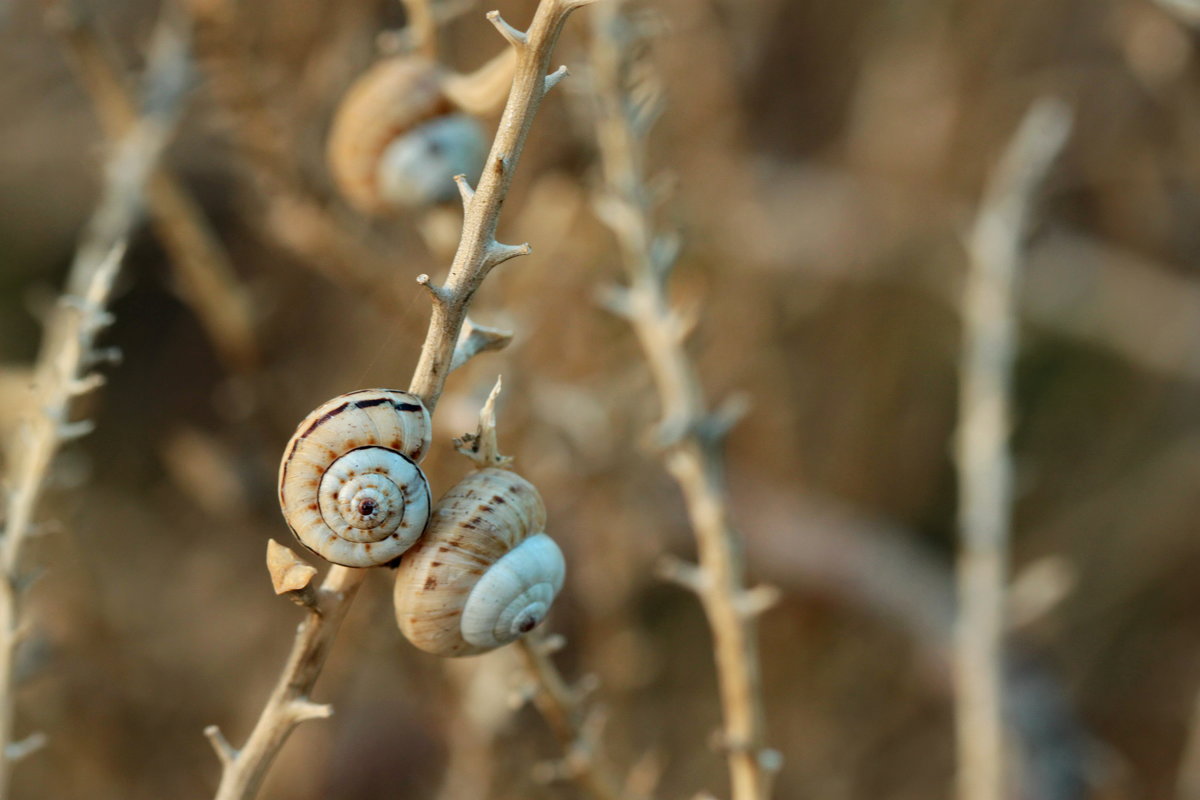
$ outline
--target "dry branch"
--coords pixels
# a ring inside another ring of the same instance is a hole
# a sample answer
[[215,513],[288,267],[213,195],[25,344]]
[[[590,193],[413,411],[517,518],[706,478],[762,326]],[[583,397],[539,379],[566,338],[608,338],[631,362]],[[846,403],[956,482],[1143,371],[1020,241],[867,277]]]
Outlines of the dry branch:
[[[257,347],[254,337],[251,298],[240,282],[224,248],[199,206],[170,169],[159,163],[152,172],[145,191],[152,219],[177,271],[180,292],[206,328],[220,354],[233,369],[249,369],[257,359]],[[49,25],[61,39],[109,141],[115,142],[125,135],[137,119],[136,103],[111,44],[91,12],[75,0],[53,0],[47,15]]]
[[[597,708],[586,703],[591,686],[570,687],[552,660],[553,653],[566,644],[563,637],[535,632],[516,643],[533,684],[527,695],[546,720],[562,747],[564,755],[552,771],[552,777],[572,780],[596,800],[641,800],[642,794],[623,787],[604,754],[600,733],[602,716]],[[503,382],[498,378],[481,410],[477,431],[454,440],[457,449],[479,469],[508,468],[513,459],[501,453],[498,446],[495,404]]]
[[698,546],[699,565],[670,561],[666,572],[698,595],[712,630],[724,724],[720,743],[727,756],[734,800],[763,800],[769,796],[772,777],[781,765],[781,755],[767,747],[755,620],[774,595],[771,590],[746,587],[742,542],[732,523],[723,474],[722,439],[738,414],[709,410],[684,344],[695,318],[671,307],[667,286],[678,248],[678,238],[658,231],[644,161],[644,137],[660,109],[656,82],[631,55],[641,33],[614,7],[598,14],[592,59],[599,103],[597,130],[606,187],[597,208],[619,241],[630,286],[612,294],[610,306],[630,321],[646,355],[661,401],[660,435],[666,466],[681,488]]
[[93,369],[111,357],[96,346],[97,337],[113,320],[106,308],[130,232],[142,217],[143,188],[175,125],[186,82],[186,51],[180,38],[162,25],[157,32],[146,74],[147,108],[122,137],[106,164],[103,194],[76,251],[63,295],[47,321],[43,342],[34,372],[31,401],[9,457],[7,516],[0,551],[0,705],[0,798],[8,796],[12,764],[34,750],[45,737],[36,733],[20,741],[13,741],[16,652],[31,626],[23,601],[29,578],[24,549],[35,528],[35,515],[55,457],[64,444],[91,431],[91,421],[70,419],[74,399],[101,385],[103,377]]
[[959,480],[960,551],[957,570],[960,602],[956,641],[956,666],[959,793],[960,800],[1004,800],[1007,796],[1003,708],[1005,611],[1012,494],[1012,460],[1008,449],[1013,365],[1016,346],[1015,288],[1034,199],[1051,165],[1065,143],[1070,125],[1070,113],[1060,101],[1042,99],[1030,109],[989,183],[968,246],[970,261],[963,298],[964,340],[960,365],[960,420],[956,443]]
[[[528,252],[528,247],[507,247],[494,240],[500,210],[535,114],[548,88],[546,76],[553,49],[568,15],[591,0],[542,0],[523,42],[519,45],[513,85],[479,187],[464,194],[465,216],[460,244],[444,286],[429,286],[434,300],[431,320],[410,390],[422,398],[432,414],[443,389],[470,301],[490,270],[506,259]],[[299,628],[289,657],[273,691],[245,745],[240,750],[232,748],[214,725],[207,732],[222,762],[222,776],[216,800],[244,800],[255,795],[275,757],[293,728],[303,720],[326,715],[330,707],[315,705],[308,699],[341,624],[367,571],[336,566],[331,568],[317,593],[319,611],[309,612]]]

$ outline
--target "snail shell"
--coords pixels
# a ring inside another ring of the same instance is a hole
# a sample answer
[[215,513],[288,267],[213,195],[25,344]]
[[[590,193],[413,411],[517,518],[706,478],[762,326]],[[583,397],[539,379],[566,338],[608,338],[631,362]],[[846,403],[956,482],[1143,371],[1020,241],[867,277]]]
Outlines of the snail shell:
[[427,532],[403,560],[397,572],[394,597],[397,620],[402,633],[418,648],[442,656],[472,656],[501,646],[530,631],[544,619],[564,580],[565,566],[561,550],[545,532],[545,507],[535,487],[521,476],[503,469],[487,469],[472,473],[445,494],[435,507]]
[[460,111],[445,93],[446,72],[428,59],[409,55],[385,59],[368,70],[352,85],[335,114],[327,147],[330,169],[339,188],[351,203],[364,212],[374,214],[448,201],[458,196],[453,176],[465,173],[472,181],[479,175],[488,150],[481,126],[475,119]]
[[303,545],[330,562],[351,567],[368,567],[388,563],[404,553],[422,533],[429,518],[431,500],[427,480],[417,464],[429,447],[431,431],[430,416],[418,397],[407,392],[371,388],[335,397],[315,409],[302,421],[286,447],[279,472],[279,501],[288,526]]

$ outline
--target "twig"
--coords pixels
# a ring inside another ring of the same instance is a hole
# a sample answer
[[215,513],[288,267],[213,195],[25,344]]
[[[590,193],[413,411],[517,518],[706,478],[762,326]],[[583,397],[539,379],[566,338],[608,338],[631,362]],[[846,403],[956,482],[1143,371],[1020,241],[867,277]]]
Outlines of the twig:
[[970,261],[963,297],[964,340],[960,365],[960,420],[956,443],[959,480],[960,553],[958,563],[960,605],[956,641],[956,670],[959,797],[963,800],[1005,800],[1006,790],[1003,706],[1005,610],[1012,497],[1012,461],[1008,448],[1013,364],[1016,345],[1014,293],[1033,201],[1053,161],[1064,145],[1070,128],[1070,112],[1060,101],[1043,99],[1030,109],[989,183],[968,246]]
[[[594,723],[601,718],[597,709],[586,704],[588,688],[570,688],[551,658],[553,652],[565,645],[564,637],[536,632],[518,641],[518,648],[534,684],[529,697],[547,721],[562,747],[564,755],[554,771],[554,776],[570,779],[598,800],[641,800],[642,795],[623,787],[604,755],[599,727]],[[481,410],[477,431],[454,440],[457,449],[472,461],[477,469],[509,468],[513,458],[501,454],[498,446],[495,404],[503,382],[498,378]]]
[[[568,15],[591,0],[542,0],[519,53],[512,89],[481,182],[467,202],[461,242],[444,286],[434,288],[433,312],[420,360],[410,386],[433,413],[444,386],[454,351],[472,297],[490,270],[507,258],[527,252],[527,248],[509,248],[497,243],[494,236],[501,206],[535,114],[547,89],[545,78],[552,51]],[[312,708],[309,697],[342,620],[368,571],[337,566],[331,568],[318,592],[320,613],[309,613],[299,627],[289,658],[246,744],[238,751],[226,744],[216,747],[224,768],[216,800],[243,800],[253,797],[287,736],[299,722],[315,715],[297,713],[297,708]],[[214,726],[209,735],[217,743],[225,742]]]
[[596,709],[589,709],[583,701],[583,692],[568,685],[550,657],[557,639],[534,634],[519,640],[518,647],[527,668],[535,680],[537,687],[532,699],[538,710],[547,721],[564,752],[560,772],[598,800],[633,800],[636,796],[624,788],[603,755],[598,726],[592,723],[599,719]]
[[63,296],[48,320],[34,375],[34,390],[26,420],[10,455],[8,514],[0,549],[0,705],[0,798],[8,796],[12,764],[32,752],[44,738],[36,733],[17,743],[13,739],[16,652],[30,625],[23,603],[27,577],[23,549],[34,528],[34,517],[55,456],[65,443],[91,431],[91,422],[70,419],[72,400],[102,384],[102,375],[92,370],[106,358],[96,346],[97,335],[113,320],[106,308],[129,234],[141,217],[144,185],[175,125],[185,84],[186,51],[179,37],[160,23],[147,69],[147,106],[144,114],[120,141],[106,165],[103,195],[76,250]]
[[659,110],[657,86],[652,75],[633,73],[641,65],[631,54],[641,35],[615,6],[598,15],[591,59],[600,101],[597,128],[606,187],[597,209],[619,240],[630,286],[616,293],[612,305],[630,321],[646,354],[660,398],[663,418],[660,429],[666,466],[681,487],[698,547],[699,566],[676,564],[672,572],[699,597],[712,630],[724,723],[721,740],[727,756],[734,800],[763,800],[769,796],[772,777],[781,765],[781,755],[767,747],[755,621],[774,593],[745,586],[742,542],[730,519],[720,445],[735,416],[707,409],[698,377],[683,345],[694,319],[671,308],[667,285],[678,247],[676,238],[656,231],[652,195],[647,187],[643,139]]
[[430,327],[413,380],[412,386],[430,390],[428,396],[421,392],[431,408],[436,404],[452,362],[454,349],[470,300],[490,270],[504,261],[530,252],[528,245],[502,245],[494,239],[501,205],[510,185],[536,111],[553,82],[548,76],[553,47],[570,12],[594,0],[542,0],[527,32],[515,32],[494,10],[487,16],[517,50],[517,64],[510,95],[499,123],[498,132],[484,167],[479,185],[472,190],[461,180],[464,208],[463,236],[442,291],[448,294],[446,300],[434,303]]
[[[170,169],[157,163],[145,189],[152,219],[178,273],[180,291],[205,326],[219,353],[233,369],[249,369],[257,359],[250,297],[238,279],[226,251],[197,204]],[[89,97],[108,139],[115,142],[127,133],[137,118],[136,105],[111,45],[92,13],[75,0],[49,0],[48,25],[58,34]]]

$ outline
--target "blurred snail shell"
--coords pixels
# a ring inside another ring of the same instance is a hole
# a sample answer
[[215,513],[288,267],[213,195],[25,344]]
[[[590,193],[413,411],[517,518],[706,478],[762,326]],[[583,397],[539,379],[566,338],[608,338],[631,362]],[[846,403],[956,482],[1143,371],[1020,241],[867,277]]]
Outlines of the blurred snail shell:
[[345,197],[360,210],[374,214],[448,201],[458,196],[453,176],[464,173],[474,182],[481,170],[489,147],[479,123],[465,113],[447,96],[447,87],[455,85],[443,68],[427,59],[409,55],[385,59],[368,70],[351,86],[335,114],[327,147],[327,155],[333,177]]
[[514,641],[540,624],[563,583],[565,566],[560,548],[545,533],[545,507],[535,487],[521,476],[504,469],[483,469],[468,476],[440,498],[421,541],[406,554],[397,572],[394,597],[397,620],[402,633],[418,648],[442,656],[476,655]]
[[429,447],[431,431],[430,417],[419,397],[406,392],[371,388],[335,397],[318,407],[302,421],[286,447],[279,472],[279,500],[287,524],[303,545],[330,562],[351,567],[368,567],[389,563],[405,552],[421,534],[429,518],[431,502],[428,482],[417,464]]

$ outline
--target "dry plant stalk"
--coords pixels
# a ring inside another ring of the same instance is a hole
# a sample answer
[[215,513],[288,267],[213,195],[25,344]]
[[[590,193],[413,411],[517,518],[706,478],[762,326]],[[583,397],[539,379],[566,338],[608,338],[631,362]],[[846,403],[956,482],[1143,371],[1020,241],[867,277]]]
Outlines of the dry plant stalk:
[[31,630],[23,601],[32,579],[24,559],[25,545],[36,532],[35,513],[47,484],[55,456],[66,443],[93,430],[91,421],[70,419],[73,400],[101,385],[104,377],[93,368],[114,358],[114,353],[97,348],[96,338],[113,320],[106,308],[129,235],[142,216],[144,186],[175,126],[186,83],[187,61],[182,39],[160,24],[147,68],[147,100],[145,113],[130,126],[106,163],[103,193],[73,258],[64,293],[46,321],[43,343],[34,370],[32,396],[10,452],[5,525],[0,550],[0,714],[0,799],[8,796],[13,763],[37,749],[46,739],[40,732],[14,742],[15,660],[18,649]]
[[[547,74],[553,49],[569,13],[593,0],[542,0],[527,33],[512,28],[494,11],[487,16],[517,52],[517,66],[511,91],[479,185],[473,191],[462,178],[458,179],[465,210],[461,242],[444,286],[434,286],[425,275],[421,280],[433,297],[433,311],[419,362],[408,390],[420,396],[432,414],[443,390],[470,301],[489,271],[509,258],[530,252],[529,246],[502,245],[494,239],[499,213],[535,114],[546,92],[566,74],[565,68]],[[205,729],[222,763],[222,777],[215,796],[218,800],[243,800],[255,796],[273,760],[293,728],[304,720],[329,716],[333,709],[308,699],[338,630],[368,570],[334,566],[327,573],[303,622],[299,626],[287,662],[244,747],[235,750],[215,725]]]
[[[535,684],[530,690],[531,700],[546,720],[563,749],[564,755],[553,771],[555,777],[569,778],[596,800],[640,800],[641,795],[624,786],[604,756],[600,734],[604,717],[596,707],[587,705],[585,701],[592,687],[588,685],[570,686],[555,666],[551,655],[566,644],[564,637],[534,632],[516,642],[526,669]],[[513,458],[501,454],[498,446],[495,404],[503,383],[499,378],[481,410],[477,432],[455,440],[456,448],[480,469],[496,467],[508,468]]]
[[991,178],[967,245],[970,259],[963,296],[964,340],[960,365],[959,428],[956,441],[959,484],[960,550],[957,569],[960,603],[956,641],[957,728],[959,797],[963,800],[1003,800],[1008,797],[1004,732],[1004,639],[1012,494],[1012,461],[1008,446],[1016,336],[1015,288],[1035,197],[1052,163],[1065,144],[1070,128],[1070,112],[1062,102],[1043,98],[1030,109]]
[[537,685],[531,700],[548,723],[563,749],[564,755],[556,772],[573,781],[596,800],[638,800],[643,796],[620,781],[603,752],[601,734],[604,718],[598,709],[585,705],[589,686],[571,687],[552,661],[552,653],[564,644],[562,637],[532,634],[517,642],[525,667]]
[[[180,291],[204,325],[221,356],[232,369],[249,369],[257,361],[257,347],[254,337],[251,298],[239,280],[224,248],[200,208],[172,171],[159,162],[151,174],[146,189],[147,203],[159,234],[177,271]],[[52,0],[47,13],[48,25],[59,36],[92,103],[107,138],[114,143],[127,133],[137,119],[136,105],[111,44],[90,11],[75,0]]]
[[707,408],[697,373],[684,347],[695,320],[671,307],[667,285],[679,249],[676,237],[656,230],[653,196],[647,185],[644,140],[660,109],[656,80],[631,53],[643,36],[636,24],[613,6],[597,14],[592,61],[599,103],[597,128],[605,185],[596,207],[619,241],[630,286],[612,291],[609,306],[630,321],[648,360],[662,405],[661,443],[666,466],[681,488],[698,547],[698,566],[671,559],[664,565],[663,574],[697,593],[712,630],[724,724],[720,743],[728,758],[734,800],[763,800],[769,796],[773,774],[781,767],[781,754],[767,747],[755,618],[775,601],[777,593],[769,587],[746,588],[742,541],[732,522],[723,475],[722,440],[740,413],[736,403],[714,412]]

